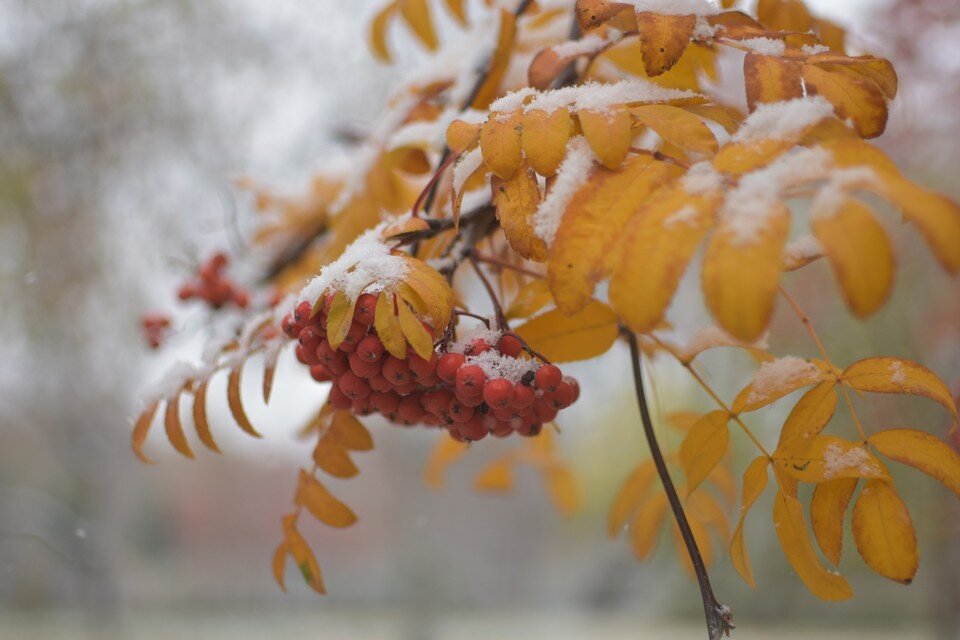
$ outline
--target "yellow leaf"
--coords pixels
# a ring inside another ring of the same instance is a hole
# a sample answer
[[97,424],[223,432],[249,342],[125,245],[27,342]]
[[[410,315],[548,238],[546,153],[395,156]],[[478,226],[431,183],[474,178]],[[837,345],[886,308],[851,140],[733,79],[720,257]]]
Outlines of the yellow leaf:
[[401,301],[397,305],[399,311],[398,316],[400,327],[406,339],[413,348],[417,355],[426,360],[429,360],[433,351],[433,339],[405,302]]
[[432,23],[427,0],[396,0],[401,15],[416,36],[429,50],[433,51],[437,49],[438,45],[437,37]]
[[630,527],[631,545],[638,559],[643,560],[649,557],[655,544],[665,516],[668,505],[665,493],[657,491],[641,504],[635,515]]
[[165,429],[168,439],[175,450],[191,460],[195,457],[186,439],[179,413],[179,408],[181,393],[178,392],[173,398],[168,399],[164,417]]
[[325,594],[325,588],[321,571],[314,554],[305,540],[296,528],[296,513],[284,517],[283,522],[285,537],[285,542],[307,584],[320,594]]
[[319,439],[313,453],[314,462],[325,472],[335,477],[342,478],[349,478],[355,476],[359,471],[351,459],[346,449],[334,438],[326,436]]
[[334,349],[338,348],[346,336],[353,320],[354,309],[355,301],[351,300],[341,291],[337,291],[334,296],[331,302],[327,322],[327,334],[329,342]]
[[467,18],[464,4],[464,0],[445,0],[445,3],[450,12],[459,24],[466,26],[467,24]]
[[913,361],[892,357],[872,357],[850,364],[843,372],[841,380],[858,390],[879,393],[891,393],[916,395],[932,399],[946,408],[957,419],[957,408],[949,389],[937,375],[925,367]]
[[790,219],[789,211],[783,203],[770,203],[775,209],[766,215],[766,223],[756,230],[753,237],[744,239],[734,221],[722,221],[707,246],[702,273],[702,285],[707,305],[722,328],[740,340],[753,341],[759,338],[768,325],[773,309],[782,268],[781,257],[786,242]]
[[285,573],[286,557],[290,552],[289,544],[284,540],[277,547],[274,553],[272,564],[273,573],[276,581],[282,591],[286,592],[285,579]]
[[565,156],[567,144],[571,131],[571,120],[569,112],[566,108],[561,108],[549,113],[543,110],[537,109],[524,113],[522,117],[522,133],[521,137],[522,149],[529,163],[537,173],[546,177],[554,176]]
[[273,353],[269,353],[265,358],[263,379],[262,384],[262,395],[264,404],[269,404],[273,386],[277,361],[279,356],[279,350],[274,350]]
[[940,195],[925,190],[898,175],[882,175],[878,191],[901,210],[905,218],[917,226],[943,267],[952,274],[960,273],[960,206]]
[[452,463],[462,457],[468,448],[467,444],[453,439],[445,433],[440,436],[424,469],[424,481],[427,486],[435,490],[441,488],[444,482],[443,474]]
[[196,430],[202,443],[214,452],[221,453],[213,438],[210,428],[206,413],[206,393],[209,380],[204,380],[200,384],[195,392],[192,409],[192,415]]
[[559,464],[553,464],[541,470],[541,475],[549,497],[555,508],[562,514],[569,517],[576,513],[580,505],[580,495],[575,476],[569,467]]
[[817,359],[809,360],[789,356],[763,363],[758,371],[753,376],[750,383],[738,394],[733,403],[732,410],[736,414],[757,410],[802,387],[831,379],[826,363]]
[[727,424],[730,418],[726,411],[718,410],[707,414],[698,420],[686,435],[681,445],[679,456],[687,481],[687,496],[693,493],[699,485],[712,471],[726,452],[729,441],[729,432]]
[[481,128],[481,123],[469,123],[455,119],[448,126],[446,132],[446,139],[447,145],[453,153],[461,154],[471,148],[478,142]]
[[852,70],[873,81],[879,88],[888,100],[895,98],[898,90],[898,80],[896,72],[892,64],[888,60],[871,56],[847,56],[840,53],[830,52],[824,52],[807,58],[807,63],[832,63],[846,65]]
[[159,401],[154,401],[142,411],[137,420],[132,431],[131,442],[133,451],[138,459],[145,464],[152,464],[156,462],[149,458],[141,451],[159,406]]
[[724,546],[730,541],[729,521],[726,510],[722,507],[712,493],[702,491],[691,494],[686,502],[686,507],[695,518],[710,527],[720,539]]
[[779,491],[774,502],[773,516],[775,528],[780,544],[789,562],[805,585],[814,595],[824,600],[839,601],[851,598],[854,594],[847,581],[840,575],[827,570],[821,565],[811,544],[808,535],[801,505],[796,499]]
[[725,105],[716,105],[708,104],[706,105],[691,105],[685,106],[686,110],[711,120],[722,126],[728,134],[734,134],[741,124],[745,116],[737,109],[733,107]]
[[332,417],[332,421],[328,434],[336,438],[337,442],[345,448],[354,451],[365,451],[372,450],[374,446],[372,438],[369,432],[359,420],[349,410],[337,410]]
[[912,466],[942,483],[960,498],[960,455],[951,447],[930,434],[914,429],[888,429],[872,435],[868,438],[868,443],[885,456],[900,463]]
[[577,115],[582,130],[591,148],[601,163],[609,169],[615,169],[620,166],[627,154],[631,145],[633,135],[631,130],[633,125],[629,110],[621,105],[616,105],[606,110],[602,111],[581,110]]
[[679,107],[668,105],[651,104],[633,107],[629,110],[637,120],[658,134],[665,141],[682,149],[699,153],[716,153],[718,149],[716,138],[709,128],[700,118],[689,111]]
[[516,18],[512,12],[505,9],[500,9],[500,26],[496,47],[488,67],[486,78],[471,104],[472,108],[479,110],[487,109],[492,101],[500,95],[500,86],[511,61],[517,33]]
[[406,357],[406,343],[399,320],[395,314],[395,297],[384,293],[378,297],[375,313],[375,328],[386,350],[395,357],[402,359]]
[[814,213],[811,225],[814,234],[823,246],[843,292],[845,301],[852,312],[859,317],[866,317],[881,307],[888,297],[892,288],[894,268],[894,257],[889,238],[870,210],[860,202],[847,198],[836,211],[823,214]]
[[788,451],[777,450],[773,455],[774,460],[783,471],[801,482],[816,483],[842,478],[874,478],[887,479],[889,475],[883,464],[870,452],[862,442],[852,442],[833,436],[819,435],[810,439],[808,446],[796,452],[789,441],[783,444]]
[[803,90],[801,82],[801,66],[798,62],[775,56],[761,55],[750,51],[744,58],[744,74],[748,108],[752,112],[759,103],[773,103],[803,97]]
[[771,139],[759,139],[754,141],[734,142],[729,142],[721,147],[712,161],[714,168],[719,172],[737,175],[743,174],[768,164],[795,145],[795,140]]
[[370,26],[370,44],[372,52],[376,58],[385,63],[390,63],[392,58],[391,54],[386,41],[388,28],[391,21],[396,14],[398,5],[394,2],[390,2],[383,9],[379,11],[373,19]]
[[561,57],[551,48],[545,48],[535,55],[529,66],[527,75],[529,86],[540,91],[548,90],[556,79],[571,61],[570,57]]
[[620,533],[631,514],[637,509],[655,477],[656,471],[652,461],[648,459],[639,464],[628,477],[621,487],[610,508],[607,520],[607,532],[609,537],[614,538]]
[[603,23],[615,17],[624,10],[633,8],[630,4],[608,1],[610,0],[576,0],[575,7],[576,17],[582,32],[599,26]]
[[536,278],[523,286],[516,294],[506,312],[507,319],[526,318],[535,313],[551,302],[553,298],[550,292],[547,280],[543,278]]
[[646,73],[651,77],[656,76],[670,69],[680,58],[689,43],[696,26],[697,17],[693,15],[665,15],[649,12],[638,12],[636,16],[640,37],[641,50]]
[[787,31],[805,32],[809,30],[812,22],[812,17],[802,0],[759,0],[757,7],[757,15],[760,22],[769,29]]
[[474,479],[474,488],[481,491],[501,492],[510,490],[514,484],[514,466],[512,458],[506,457],[496,460],[490,464]]
[[[446,328],[452,314],[453,298],[453,292],[448,280],[435,269],[423,261],[408,256],[405,260],[407,272],[405,276],[405,283],[416,293],[426,306],[429,315],[435,332],[439,332]],[[405,293],[405,287],[400,287],[401,296]]]
[[618,335],[618,325],[616,313],[605,304],[594,301],[572,316],[568,316],[559,310],[553,310],[535,317],[517,329],[516,333],[533,349],[555,363],[593,358],[605,352],[612,346]]
[[258,438],[262,437],[255,429],[251,423],[243,407],[241,396],[241,376],[243,367],[245,361],[241,360],[230,372],[228,378],[227,392],[228,404],[231,414],[241,429],[250,435]]
[[629,158],[617,171],[598,167],[590,180],[573,195],[564,213],[554,241],[548,266],[548,277],[558,308],[567,313],[576,312],[590,301],[596,284],[608,273],[609,255],[628,221],[655,189],[683,171],[674,165],[658,161],[648,156],[640,155]]
[[852,529],[857,548],[867,565],[876,572],[892,580],[910,585],[917,571],[919,559],[916,537],[911,518],[906,506],[890,481],[870,480],[860,493],[853,510]]
[[622,237],[609,288],[610,301],[627,325],[637,332],[651,331],[660,323],[675,293],[683,274],[697,247],[713,224],[719,198],[710,196],[691,196],[678,186],[667,186],[654,193],[630,221]]
[[536,235],[532,222],[532,218],[541,200],[541,194],[536,175],[523,163],[513,177],[508,180],[503,180],[493,177],[491,185],[496,213],[510,246],[525,259],[541,262],[547,259],[547,248],[543,240]]
[[802,77],[808,95],[821,95],[832,103],[838,117],[842,120],[851,119],[858,134],[865,139],[879,136],[885,129],[888,112],[885,98],[879,87],[870,79],[842,65],[825,64],[804,64],[802,68]]
[[[701,521],[692,514],[688,513],[688,524],[698,547],[705,567],[709,569],[712,563],[713,555],[713,550],[707,529]],[[696,574],[686,546],[677,524],[673,522],[671,528],[675,552],[681,565],[692,580],[696,580]]]
[[810,507],[812,528],[820,549],[832,564],[838,565],[841,558],[844,516],[848,505],[858,482],[858,478],[842,478],[817,484],[812,495]]
[[296,498],[296,503],[305,507],[314,517],[330,526],[340,528],[352,525],[358,519],[349,507],[334,497],[316,478],[302,469],[300,475],[300,483]]
[[810,440],[822,431],[834,415],[838,400],[835,388],[837,383],[831,379],[819,383],[803,395],[790,413],[781,430],[777,447],[777,451],[796,451],[791,447],[796,447],[801,450],[805,450]]
[[497,177],[505,180],[510,178],[517,172],[521,159],[521,138],[522,116],[520,111],[509,113],[494,113],[483,123],[480,134],[480,146],[484,162]]
[[763,492],[767,484],[768,478],[767,466],[769,462],[766,457],[760,456],[753,460],[744,473],[742,485],[742,503],[739,520],[731,541],[729,549],[732,564],[743,579],[750,586],[756,589],[756,584],[749,555],[745,546],[743,527],[747,513],[757,499]]

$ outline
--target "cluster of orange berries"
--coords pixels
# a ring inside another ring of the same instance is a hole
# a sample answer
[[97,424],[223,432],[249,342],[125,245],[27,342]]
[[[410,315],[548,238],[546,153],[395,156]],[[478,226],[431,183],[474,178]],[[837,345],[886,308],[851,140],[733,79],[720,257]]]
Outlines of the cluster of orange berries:
[[165,335],[171,324],[170,318],[161,314],[152,313],[141,316],[141,328],[144,338],[151,349],[158,349],[163,343]]
[[240,308],[246,308],[250,303],[249,293],[226,277],[224,271],[229,261],[228,256],[221,252],[217,252],[201,264],[198,270],[197,277],[194,281],[184,283],[178,290],[178,296],[180,300],[199,299],[205,301],[211,308],[218,309],[231,302]]
[[335,350],[326,337],[327,312],[325,303],[314,316],[310,302],[301,302],[282,320],[282,330],[288,337],[298,340],[296,355],[299,361],[310,367],[311,376],[318,381],[333,381],[328,401],[337,409],[348,409],[361,416],[379,413],[394,423],[409,426],[421,424],[447,429],[453,438],[460,441],[478,441],[489,435],[504,437],[514,433],[526,436],[538,435],[543,424],[553,420],[559,411],[572,405],[580,395],[577,380],[564,375],[559,367],[524,357],[524,344],[511,333],[500,334],[493,342],[480,336],[453,350],[444,343],[426,360],[409,349],[404,359],[387,352],[373,324],[378,297],[365,292],[358,297],[351,326],[343,342]]

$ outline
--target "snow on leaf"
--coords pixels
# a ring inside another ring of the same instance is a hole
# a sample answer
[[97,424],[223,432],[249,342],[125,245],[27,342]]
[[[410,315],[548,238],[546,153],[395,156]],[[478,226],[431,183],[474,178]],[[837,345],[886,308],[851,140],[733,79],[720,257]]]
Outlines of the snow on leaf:
[[533,218],[535,232],[548,246],[552,244],[569,202],[579,188],[587,181],[594,166],[594,156],[586,140],[581,135],[570,139],[565,158],[559,167],[556,179],[541,202]]
[[786,356],[774,360],[762,363],[760,367],[753,375],[747,386],[738,394],[733,404],[733,412],[738,413],[756,410],[800,388],[828,379],[824,369],[814,361],[792,356]]
[[891,357],[874,357],[858,361],[848,366],[843,372],[841,379],[852,387],[860,391],[917,395],[936,401],[948,410],[957,421],[957,408],[949,389],[937,375],[925,367],[910,360]]

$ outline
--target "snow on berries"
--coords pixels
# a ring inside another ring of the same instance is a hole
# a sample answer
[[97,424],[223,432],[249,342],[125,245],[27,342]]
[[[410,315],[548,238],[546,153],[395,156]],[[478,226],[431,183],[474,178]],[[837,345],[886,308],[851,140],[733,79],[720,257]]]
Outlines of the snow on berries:
[[[435,327],[413,316],[418,328],[429,337],[431,349],[417,349],[411,340],[398,351],[395,337],[380,330],[391,331],[404,315],[399,306],[408,304],[393,293],[360,293],[349,318],[334,317],[335,295],[324,293],[315,304],[302,300],[281,322],[282,331],[297,342],[296,355],[317,382],[332,382],[328,402],[336,409],[349,410],[358,415],[380,414],[393,423],[408,426],[421,424],[445,429],[458,441],[478,441],[490,435],[501,438],[514,433],[533,437],[562,410],[576,401],[580,390],[574,378],[565,377],[557,366],[537,360],[526,351],[524,343],[514,334],[479,329],[455,342],[441,339],[437,344]],[[401,334],[412,333],[408,318]],[[341,337],[338,343],[331,326],[335,324]],[[383,318],[383,308],[390,310],[390,318]]]
[[202,300],[215,309],[219,309],[231,302],[242,310],[250,304],[249,293],[225,276],[224,271],[229,262],[228,256],[221,251],[213,255],[199,266],[196,278],[181,285],[178,291],[179,300],[186,301],[192,299]]

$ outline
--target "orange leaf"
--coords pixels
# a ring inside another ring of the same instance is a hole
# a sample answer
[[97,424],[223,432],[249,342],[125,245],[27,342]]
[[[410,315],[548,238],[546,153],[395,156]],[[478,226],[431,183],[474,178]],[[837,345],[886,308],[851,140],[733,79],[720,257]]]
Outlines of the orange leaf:
[[699,153],[716,153],[718,149],[718,144],[714,135],[706,124],[697,116],[682,108],[670,105],[651,104],[634,107],[629,110],[635,118],[642,124],[648,127],[656,133],[665,141],[682,149]]
[[844,516],[848,505],[858,482],[858,478],[842,478],[817,484],[812,495],[810,507],[812,528],[819,547],[830,562],[837,566],[841,558]]
[[868,437],[868,443],[885,456],[900,463],[912,466],[942,483],[960,498],[960,455],[951,447],[928,433],[913,429],[888,429]]
[[[452,314],[453,298],[453,292],[449,283],[443,275],[423,261],[408,256],[405,260],[407,271],[404,284],[414,291],[425,306],[435,331],[439,332],[446,328]],[[406,287],[400,286],[400,294],[415,306],[420,306],[406,294]]]
[[593,358],[607,351],[614,343],[618,334],[617,314],[605,304],[594,301],[572,316],[568,316],[558,310],[549,311],[534,318],[516,329],[516,333],[534,349],[550,360],[556,362],[563,362]]
[[773,103],[803,97],[803,92],[801,81],[801,66],[798,62],[774,56],[761,55],[750,51],[744,58],[744,76],[748,107],[751,112],[755,109],[758,103]]
[[446,139],[447,145],[453,153],[461,154],[471,148],[478,142],[481,128],[481,123],[469,123],[456,119],[451,122],[446,131]]
[[532,222],[532,218],[541,200],[541,194],[535,174],[524,163],[510,180],[502,180],[494,176],[491,185],[496,213],[510,246],[525,259],[543,262],[547,257],[547,249],[543,240],[536,235]]
[[342,478],[349,478],[355,476],[359,471],[351,459],[346,449],[334,438],[325,436],[318,441],[313,453],[313,460],[323,471],[335,477]]
[[514,466],[512,458],[508,457],[504,457],[496,460],[490,464],[474,479],[474,488],[481,491],[500,492],[509,491],[513,486],[515,481],[514,476]]
[[274,553],[272,566],[275,579],[282,591],[286,592],[285,577],[285,573],[286,557],[290,550],[289,544],[284,540],[277,547]]
[[818,384],[803,395],[791,411],[781,430],[777,447],[777,451],[786,451],[805,450],[810,440],[822,431],[834,415],[838,401],[836,391],[836,383],[831,379]]
[[590,180],[573,195],[563,215],[552,248],[547,270],[550,286],[559,309],[569,314],[577,311],[590,301],[596,284],[609,273],[609,256],[626,224],[656,188],[681,172],[679,168],[644,155],[630,157],[617,171],[598,167]]
[[667,186],[655,192],[629,222],[622,236],[618,256],[615,260],[609,290],[610,301],[627,325],[637,332],[651,331],[660,323],[676,291],[682,276],[697,247],[713,224],[718,201],[716,197],[692,196],[677,186]]
[[447,468],[467,451],[469,445],[442,434],[439,439],[424,469],[424,481],[427,486],[435,490],[441,488],[444,483],[443,475]]
[[811,28],[812,17],[802,0],[759,0],[756,11],[759,20],[765,27],[775,30],[806,32]]
[[586,31],[596,27],[613,18],[626,9],[633,9],[632,5],[618,2],[613,2],[606,0],[577,0],[575,4],[576,19],[582,31]]
[[901,210],[905,218],[917,226],[928,244],[943,267],[952,274],[960,273],[960,206],[938,194],[927,191],[898,175],[883,174],[877,190]]
[[370,25],[370,44],[372,52],[376,58],[385,63],[390,63],[392,58],[389,48],[386,41],[388,28],[391,21],[397,13],[397,3],[391,2],[377,13]]
[[562,58],[551,48],[542,49],[533,59],[528,69],[528,85],[540,91],[549,89],[555,80],[571,61],[569,57]]
[[861,391],[918,395],[934,400],[946,408],[957,419],[957,409],[949,389],[937,375],[925,367],[913,361],[892,357],[874,357],[858,361],[848,366],[843,372],[841,379],[852,387]]
[[773,516],[775,528],[780,544],[789,562],[811,593],[824,600],[839,601],[851,598],[854,594],[847,581],[840,575],[826,570],[820,563],[809,539],[801,505],[796,499],[779,491],[774,502]]
[[732,411],[737,414],[761,408],[798,389],[831,378],[825,370],[826,364],[816,360],[808,360],[792,356],[788,356],[763,363],[755,373],[746,387],[738,394],[733,403]]
[[318,520],[330,526],[340,528],[349,526],[356,522],[356,516],[345,504],[333,497],[325,487],[313,476],[301,469],[300,474],[300,481],[296,497],[296,503],[306,508]]
[[483,123],[480,134],[480,146],[484,162],[496,176],[505,179],[509,179],[516,173],[521,161],[521,131],[522,114],[518,111],[510,113],[494,113]]
[[285,542],[307,584],[320,594],[325,594],[325,588],[321,571],[316,559],[312,551],[306,541],[296,529],[296,513],[284,517],[283,522],[285,537]]
[[221,453],[213,438],[210,428],[206,413],[206,395],[209,379],[203,381],[198,387],[194,396],[192,411],[193,419],[199,438],[203,444],[216,453]]
[[693,493],[702,481],[709,475],[725,454],[729,443],[729,432],[727,424],[731,416],[726,411],[718,410],[707,414],[698,420],[686,435],[681,445],[679,456],[687,481],[687,496]]
[[490,104],[500,93],[500,87],[504,76],[510,64],[517,34],[516,19],[512,12],[500,9],[500,26],[497,43],[487,71],[486,78],[471,104],[472,108],[480,110],[488,108]]
[[670,69],[679,59],[688,45],[696,26],[697,17],[693,15],[665,15],[649,12],[638,12],[636,16],[640,37],[642,55],[646,73],[651,77],[657,76]]
[[886,101],[880,88],[870,79],[842,65],[828,64],[804,64],[802,68],[802,76],[808,95],[821,95],[832,103],[838,117],[842,120],[851,119],[858,134],[864,138],[872,138],[881,135],[885,128],[888,114]]
[[889,296],[893,284],[894,258],[890,241],[882,226],[877,222],[869,208],[856,200],[847,198],[834,212],[816,212],[810,225],[816,237],[825,248],[827,257],[840,284],[847,305],[857,317],[866,317],[880,308]]
[[131,442],[133,451],[138,459],[142,462],[148,464],[153,464],[156,462],[148,457],[141,451],[159,406],[159,401],[154,401],[142,411],[137,420],[132,431]]
[[622,529],[630,515],[636,511],[643,497],[647,492],[655,476],[655,468],[652,461],[648,459],[638,465],[628,477],[621,487],[611,506],[607,520],[607,532],[609,537],[616,537]]
[[553,300],[546,278],[536,278],[527,283],[518,291],[506,312],[507,319],[526,318],[534,314]]
[[538,174],[548,177],[554,175],[565,157],[567,144],[571,133],[571,120],[569,112],[566,108],[561,108],[549,113],[543,110],[535,109],[523,114],[521,142],[523,151],[529,163]]
[[562,514],[568,517],[573,515],[578,511],[580,504],[580,492],[574,475],[569,467],[559,464],[553,464],[541,470],[541,475],[549,497],[555,508]]
[[243,407],[241,396],[241,377],[243,366],[245,361],[241,360],[229,373],[227,389],[228,403],[231,414],[242,430],[250,435],[258,438],[262,437],[255,429],[251,423]]
[[745,546],[743,528],[747,513],[757,499],[763,492],[767,484],[768,478],[767,466],[769,462],[766,457],[760,456],[753,460],[744,473],[742,485],[742,503],[739,520],[731,541],[729,551],[732,563],[745,582],[751,587],[756,588],[756,584],[749,555]]
[[662,492],[656,492],[640,505],[630,526],[631,546],[638,559],[643,560],[649,557],[657,540],[668,506],[666,494]]
[[582,130],[591,148],[601,163],[609,169],[616,169],[623,161],[629,150],[633,136],[631,130],[633,125],[630,112],[626,107],[620,105],[601,111],[583,110],[578,112],[577,116]]
[[437,36],[432,23],[427,0],[396,0],[401,15],[416,36],[429,50],[434,51],[438,46]]
[[464,5],[464,0],[445,0],[445,4],[450,12],[461,25],[467,25],[467,20],[466,11]]
[[269,404],[273,386],[277,361],[280,353],[279,349],[272,349],[265,358],[262,386],[262,395],[265,404]]
[[383,343],[386,350],[395,357],[402,359],[406,358],[406,343],[399,320],[395,314],[395,297],[385,293],[378,296],[375,312],[375,321],[374,325],[379,337]]
[[355,451],[367,451],[372,450],[374,446],[372,438],[369,432],[359,420],[349,410],[338,410],[333,414],[331,425],[328,432],[329,436],[334,437],[338,443],[347,449]]
[[853,510],[852,529],[857,548],[867,565],[876,572],[892,580],[910,585],[918,569],[919,559],[916,536],[908,509],[890,481],[870,480],[860,493]]

